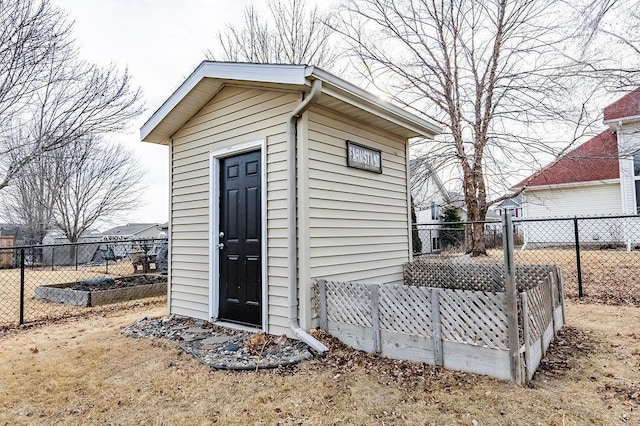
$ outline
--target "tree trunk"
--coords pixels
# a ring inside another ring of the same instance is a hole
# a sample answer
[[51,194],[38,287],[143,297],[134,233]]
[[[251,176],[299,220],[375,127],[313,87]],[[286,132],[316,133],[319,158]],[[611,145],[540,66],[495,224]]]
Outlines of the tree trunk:
[[[475,193],[474,189],[477,185],[473,185],[473,180],[465,178],[465,202],[467,209],[467,222],[480,222],[485,220],[487,209],[484,200],[479,200]],[[465,226],[465,252],[473,257],[487,255],[483,232],[484,228],[484,223],[472,223]],[[482,207],[480,204],[482,201]]]

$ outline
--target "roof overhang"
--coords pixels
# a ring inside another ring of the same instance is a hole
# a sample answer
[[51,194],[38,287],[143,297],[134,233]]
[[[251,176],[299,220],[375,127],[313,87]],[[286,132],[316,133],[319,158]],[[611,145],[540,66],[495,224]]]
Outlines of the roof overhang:
[[603,121],[603,124],[608,125],[611,130],[615,131],[619,129],[624,126],[629,125],[636,124],[640,123],[640,115],[636,115],[632,116],[612,119]]
[[442,129],[435,124],[408,112],[360,88],[316,67],[303,65],[259,64],[204,61],[194,71],[148,120],[140,129],[141,141],[168,145],[173,134],[180,128],[217,94],[227,84],[248,84],[260,87],[309,92],[313,80],[322,80],[322,95],[317,103],[321,105],[406,138],[421,137],[432,139],[436,135],[441,133]]
[[528,186],[524,188],[523,193],[528,192],[534,191],[549,190],[553,190],[571,188],[579,187],[598,186],[616,184],[620,182],[619,177],[614,179],[607,179],[590,181],[574,182],[555,184],[542,185]]

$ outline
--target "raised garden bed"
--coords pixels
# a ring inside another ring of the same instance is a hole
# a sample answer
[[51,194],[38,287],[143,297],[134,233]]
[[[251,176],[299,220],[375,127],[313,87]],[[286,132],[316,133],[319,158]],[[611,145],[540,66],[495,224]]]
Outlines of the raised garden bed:
[[116,278],[105,277],[69,283],[36,286],[34,295],[35,299],[86,307],[97,306],[149,297],[160,296],[166,294],[167,288],[167,277],[158,275],[138,275]]

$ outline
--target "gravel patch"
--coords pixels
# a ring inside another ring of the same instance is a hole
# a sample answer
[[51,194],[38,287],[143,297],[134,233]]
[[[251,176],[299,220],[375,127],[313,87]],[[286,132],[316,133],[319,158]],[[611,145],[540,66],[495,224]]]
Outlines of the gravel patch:
[[202,363],[214,369],[235,370],[253,370],[282,367],[296,364],[314,357],[307,345],[302,342],[290,339],[285,336],[274,336],[263,333],[253,333],[245,331],[237,331],[217,326],[207,322],[177,315],[155,319],[145,319],[124,328],[121,333],[134,338],[157,338],[166,339],[174,342],[185,352],[190,354]]

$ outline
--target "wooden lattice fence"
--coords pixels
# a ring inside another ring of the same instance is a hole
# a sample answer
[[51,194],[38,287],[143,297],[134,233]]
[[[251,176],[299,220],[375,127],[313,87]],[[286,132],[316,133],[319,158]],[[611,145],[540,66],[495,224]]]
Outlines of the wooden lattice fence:
[[[321,327],[352,347],[392,358],[423,362],[447,368],[488,375],[507,380],[513,380],[510,359],[506,302],[502,273],[503,265],[455,265],[430,263],[428,267],[406,264],[405,277],[411,285],[387,284],[372,284],[319,280],[316,287]],[[519,266],[517,271],[519,295],[519,340],[517,352],[520,372],[518,381],[525,383],[532,377],[554,334],[564,324],[564,308],[562,283],[559,268],[551,266]]]

